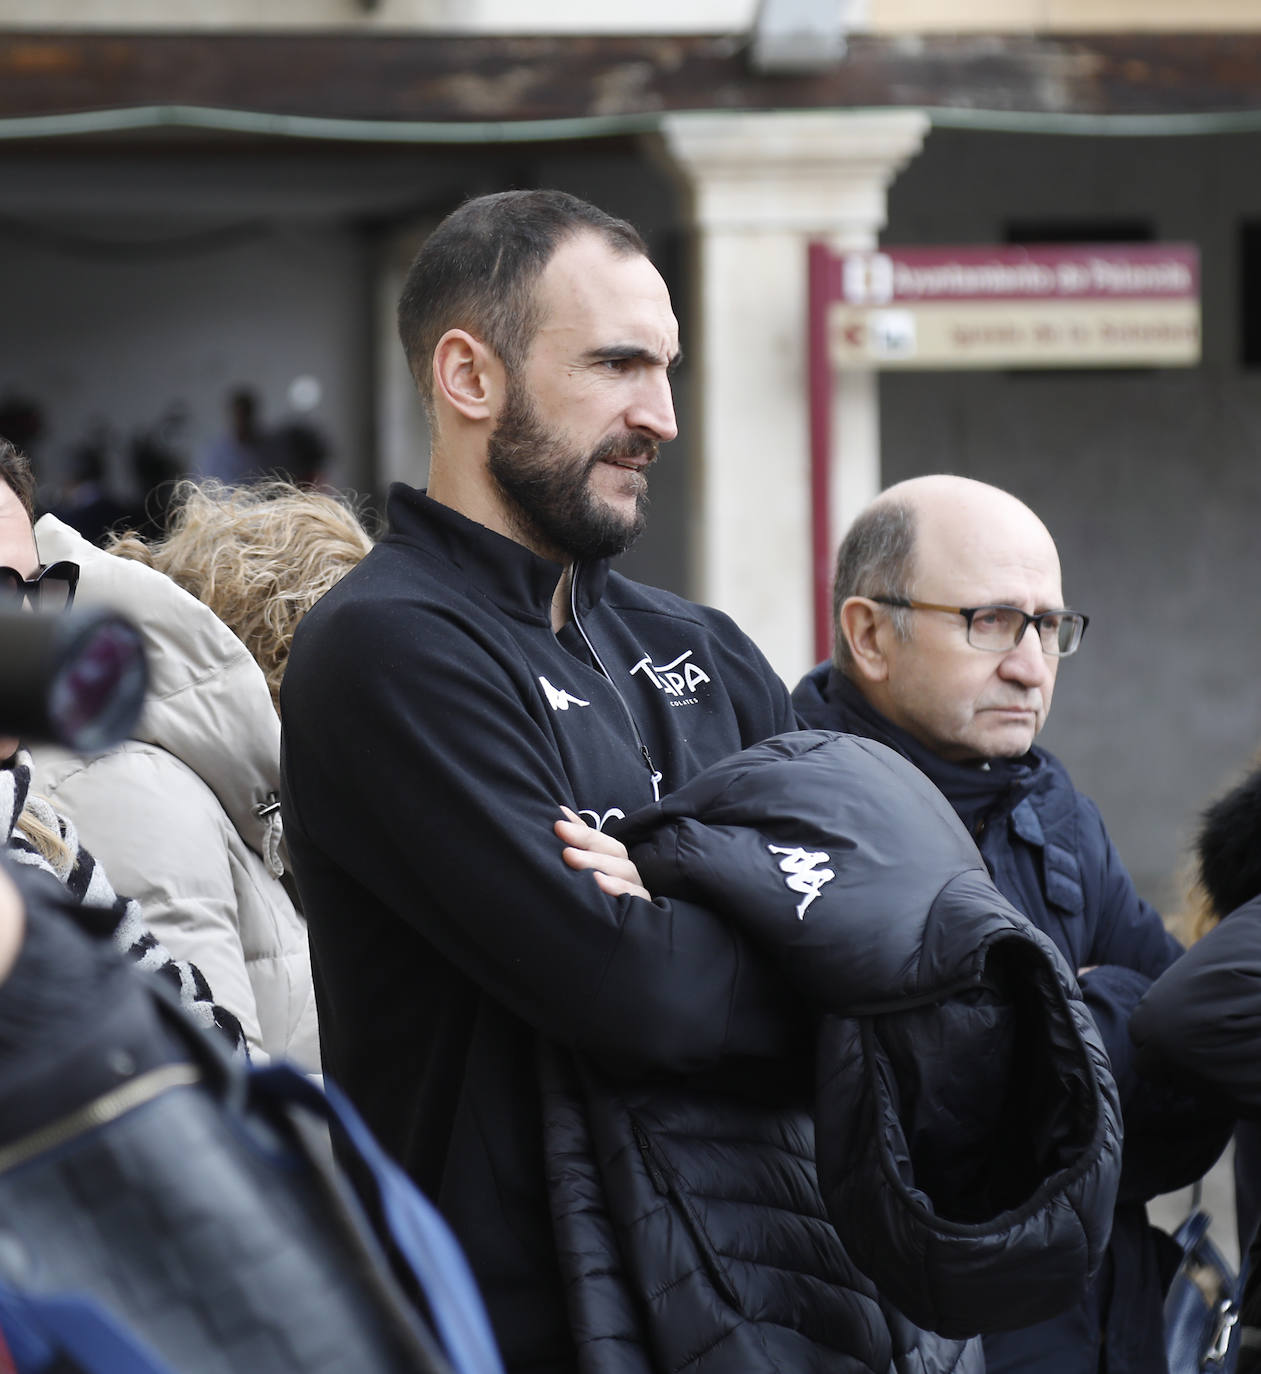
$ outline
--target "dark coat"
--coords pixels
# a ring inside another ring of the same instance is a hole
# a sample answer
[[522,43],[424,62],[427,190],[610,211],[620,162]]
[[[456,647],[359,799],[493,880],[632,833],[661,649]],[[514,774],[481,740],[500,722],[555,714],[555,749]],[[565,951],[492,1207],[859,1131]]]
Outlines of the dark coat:
[[[571,1294],[592,1348],[582,1367],[603,1370],[941,1370],[971,1358],[954,1343],[977,1332],[1025,1324],[1076,1301],[1102,1258],[1121,1160],[1117,1104],[1103,1049],[1060,956],[994,889],[970,840],[938,792],[891,750],[823,731],[774,738],[719,764],[617,827],[651,890],[722,912],[780,968],[820,1026],[813,1063],[814,1131],[810,1130],[808,1056],[776,1086],[738,1075],[698,1093],[695,1083],[613,1084],[571,1065],[552,1076],[548,1154],[565,1165],[553,1174],[553,1200]],[[914,1332],[906,1316],[948,1339]],[[635,1290],[650,1294],[642,1311],[630,1298]]]
[[[1216,910],[1228,915],[1194,944],[1177,964],[1155,982],[1131,1018],[1130,1027],[1141,1067],[1150,1074],[1173,1074],[1220,1101],[1224,1100],[1249,1128],[1236,1142],[1236,1172],[1254,1196],[1261,1188],[1261,1163],[1257,1150],[1257,1123],[1261,1123],[1261,772],[1256,772],[1208,809],[1198,844],[1202,880]],[[1241,1233],[1241,1247],[1249,1253],[1240,1317],[1242,1336],[1237,1369],[1243,1374],[1261,1369],[1261,1236]]]
[[1158,1077],[1174,1072],[1227,1101],[1242,1117],[1261,1120],[1261,926],[1261,771],[1256,771],[1207,810],[1197,842],[1200,876],[1213,908],[1227,917],[1191,947],[1175,967],[1155,982],[1131,1018],[1129,1027],[1142,1069]]
[[601,561],[574,571],[570,622],[556,634],[549,614],[561,567],[404,486],[390,492],[390,534],[302,620],[283,683],[285,832],[309,925],[326,1072],[349,1093],[382,1142],[440,1207],[472,1262],[509,1369],[572,1372],[576,1358],[548,1206],[545,1107],[536,1073],[540,1052],[579,1058],[630,1075],[700,1076],[731,1063],[780,1063],[795,1056],[805,1032],[780,980],[755,959],[746,939],[714,914],[684,903],[611,896],[564,862],[553,827],[565,804],[596,825],[634,810],[733,751],[794,726],[788,691],[756,648],[724,614],[623,578]]
[[1204,1111],[1201,1101],[1140,1076],[1128,1034],[1129,1016],[1151,984],[1182,952],[1154,909],[1140,899],[1092,802],[1074,788],[1065,769],[1052,755],[1036,747],[1019,760],[991,760],[986,768],[942,760],[879,714],[838,671],[823,664],[805,677],[793,693],[801,723],[851,732],[883,742],[914,762],[942,791],[977,842],[998,890],[1053,941],[1073,970],[1090,969],[1081,976],[1081,991],[1106,1047],[1119,1090],[1125,1127],[1124,1166],[1108,1258],[1098,1281],[1077,1307],[1027,1332],[1000,1335],[985,1342],[988,1373],[1091,1374],[1100,1367],[1100,1342],[1105,1346],[1108,1374],[1155,1374],[1164,1368],[1161,1308],[1171,1258],[1164,1236],[1148,1225],[1143,1204],[1153,1196],[1187,1185],[1212,1165],[1229,1133],[1225,1117]]

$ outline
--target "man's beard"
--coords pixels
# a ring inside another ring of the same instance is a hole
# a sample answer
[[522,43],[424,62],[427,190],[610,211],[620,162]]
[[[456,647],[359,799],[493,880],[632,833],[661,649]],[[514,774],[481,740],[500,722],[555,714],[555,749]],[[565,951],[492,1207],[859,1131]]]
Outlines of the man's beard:
[[510,514],[518,536],[529,546],[557,557],[559,561],[590,561],[622,554],[640,537],[646,522],[648,501],[646,482],[641,478],[634,513],[628,518],[593,496],[591,477],[599,463],[615,458],[645,457],[654,462],[660,445],[646,435],[633,433],[607,439],[585,456],[544,424],[522,387],[512,382],[502,414],[487,443],[488,471],[509,502]]

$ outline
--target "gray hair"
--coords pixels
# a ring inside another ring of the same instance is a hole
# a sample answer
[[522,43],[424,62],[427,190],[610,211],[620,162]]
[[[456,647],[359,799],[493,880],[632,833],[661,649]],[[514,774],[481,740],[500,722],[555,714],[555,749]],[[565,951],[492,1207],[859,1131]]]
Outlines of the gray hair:
[[[847,676],[852,666],[852,655],[840,627],[840,608],[849,597],[856,596],[909,599],[915,536],[913,509],[904,502],[894,499],[875,501],[859,514],[844,537],[838,551],[833,591],[834,663]],[[902,641],[910,638],[911,618],[905,608],[889,607],[889,615],[895,633]]]

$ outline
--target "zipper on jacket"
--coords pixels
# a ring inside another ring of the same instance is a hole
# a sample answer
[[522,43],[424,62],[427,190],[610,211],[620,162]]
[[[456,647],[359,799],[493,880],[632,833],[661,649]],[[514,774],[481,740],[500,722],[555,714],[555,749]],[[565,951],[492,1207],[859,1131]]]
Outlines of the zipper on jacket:
[[656,767],[630,707],[602,661],[596,649],[586,632],[578,612],[576,589],[582,565],[576,562],[571,569],[570,590],[569,594],[571,618],[590,654],[599,672],[606,678],[625,714],[638,745],[640,755],[649,772],[654,801],[660,801],[660,786],[663,776]]
[[662,1196],[669,1196],[670,1190],[663,1175],[653,1157],[646,1133],[638,1121],[632,1120],[631,1126],[633,1136],[655,1190]]
[[674,1211],[691,1237],[699,1258],[719,1294],[734,1310],[743,1311],[742,1301],[703,1223],[681,1187],[673,1185],[656,1160],[655,1154],[648,1132],[632,1114],[629,1118],[632,1135],[652,1184],[659,1195],[668,1199]]
[[157,1067],[119,1085],[66,1115],[0,1148],[0,1173],[6,1172],[42,1153],[49,1152],[150,1102],[173,1088],[192,1086],[201,1080],[201,1072],[191,1063],[179,1062]]

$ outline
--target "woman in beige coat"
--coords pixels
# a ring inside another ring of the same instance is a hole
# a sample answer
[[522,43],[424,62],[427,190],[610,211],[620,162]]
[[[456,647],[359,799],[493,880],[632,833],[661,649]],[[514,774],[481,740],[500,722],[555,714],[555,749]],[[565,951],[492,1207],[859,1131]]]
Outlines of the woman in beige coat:
[[73,819],[118,888],[139,900],[145,922],[176,957],[195,961],[219,1001],[241,1020],[253,1057],[284,1056],[313,1071],[319,1068],[318,1037],[305,925],[286,888],[279,807],[279,723],[275,703],[293,629],[308,608],[367,552],[371,542],[353,512],[338,498],[277,483],[238,489],[188,484],[182,491],[169,536],[152,546],[129,535],[104,552],[49,515],[35,527],[44,560],[70,559],[81,566],[77,605],[108,605],[129,615],[144,633],[152,677],[144,711],[131,740],[103,754],[86,757],[47,747],[34,751],[38,788]]

